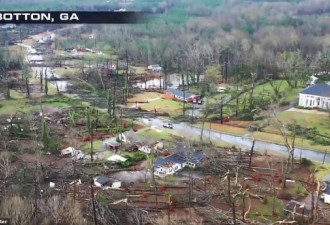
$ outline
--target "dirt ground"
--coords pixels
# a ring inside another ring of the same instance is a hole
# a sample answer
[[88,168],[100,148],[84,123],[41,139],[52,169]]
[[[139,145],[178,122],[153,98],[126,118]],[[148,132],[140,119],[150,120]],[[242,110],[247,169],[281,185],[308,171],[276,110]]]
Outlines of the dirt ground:
[[[68,160],[65,158],[61,158],[60,159],[59,154],[55,154],[51,155],[39,155],[38,160],[41,163],[45,166],[54,166],[60,169],[65,167],[68,163]],[[36,156],[33,154],[24,153],[17,156],[17,157],[19,160],[21,162],[25,164],[35,164],[36,160]]]
[[286,111],[289,111],[304,113],[313,114],[318,115],[322,115],[327,116],[330,114],[326,112],[322,112],[315,109],[311,110],[299,109],[295,108],[291,108]]

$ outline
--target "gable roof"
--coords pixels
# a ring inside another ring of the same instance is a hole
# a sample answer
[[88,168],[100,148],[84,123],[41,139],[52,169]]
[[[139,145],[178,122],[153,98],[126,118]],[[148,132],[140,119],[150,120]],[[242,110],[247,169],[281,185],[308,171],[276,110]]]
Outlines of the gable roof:
[[325,97],[330,97],[330,85],[329,85],[325,83],[321,83],[314,85],[307,88],[300,92],[302,94],[307,94],[320,96]]
[[185,94],[183,91],[176,89],[169,88],[165,91],[167,91],[171,93],[176,96],[182,97],[182,99],[184,95],[186,99],[187,98],[188,98],[192,96],[194,96],[196,95],[189,92],[185,92]]

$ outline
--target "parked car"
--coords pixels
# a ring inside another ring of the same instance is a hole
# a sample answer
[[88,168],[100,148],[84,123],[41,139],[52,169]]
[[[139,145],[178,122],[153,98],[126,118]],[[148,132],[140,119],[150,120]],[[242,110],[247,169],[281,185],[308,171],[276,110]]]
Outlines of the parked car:
[[173,125],[170,123],[166,123],[162,125],[164,126],[162,127],[166,128],[173,129]]

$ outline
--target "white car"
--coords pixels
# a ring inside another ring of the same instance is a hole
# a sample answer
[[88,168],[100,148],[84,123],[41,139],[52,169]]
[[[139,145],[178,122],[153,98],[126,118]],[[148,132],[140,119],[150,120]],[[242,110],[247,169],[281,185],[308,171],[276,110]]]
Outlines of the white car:
[[146,68],[149,68],[147,69],[153,71],[154,72],[158,72],[162,70],[162,66],[161,68],[158,64],[154,65],[150,65]]
[[166,128],[173,129],[173,125],[170,123],[166,123],[162,125],[164,126],[162,127]]

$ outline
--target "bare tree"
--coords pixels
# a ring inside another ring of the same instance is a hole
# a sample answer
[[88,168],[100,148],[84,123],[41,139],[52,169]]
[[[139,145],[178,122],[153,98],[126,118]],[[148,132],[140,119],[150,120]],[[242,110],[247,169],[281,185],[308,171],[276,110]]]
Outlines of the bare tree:
[[13,197],[6,199],[6,201],[2,201],[1,205],[0,216],[4,218],[10,218],[10,224],[15,225],[30,225],[32,221],[33,217],[33,209],[30,205],[32,203],[27,200],[25,200],[17,196],[13,196]]
[[274,109],[273,114],[273,116],[272,114],[274,121],[273,126],[279,131],[282,137],[284,142],[284,146],[286,147],[287,151],[287,159],[285,165],[283,169],[282,180],[282,187],[285,188],[286,186],[286,181],[287,175],[289,171],[289,165],[291,161],[291,168],[292,170],[294,159],[294,150],[296,134],[296,130],[295,128],[290,132],[287,131],[286,127],[282,122],[277,116],[277,114]]

